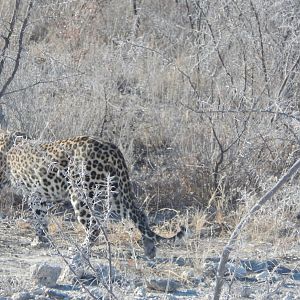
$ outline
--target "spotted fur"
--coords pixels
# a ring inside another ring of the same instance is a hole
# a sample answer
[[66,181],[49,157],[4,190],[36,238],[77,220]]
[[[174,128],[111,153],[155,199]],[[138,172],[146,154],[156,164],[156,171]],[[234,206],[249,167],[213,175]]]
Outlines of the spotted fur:
[[24,134],[0,132],[0,182],[4,184],[8,181],[15,187],[21,190],[28,198],[35,217],[34,227],[40,241],[45,241],[47,233],[47,203],[70,199],[78,220],[84,227],[87,233],[85,244],[93,245],[99,234],[99,222],[94,217],[93,209],[103,194],[108,177],[111,178],[109,206],[110,212],[123,218],[128,218],[132,220],[141,233],[146,256],[153,258],[156,254],[155,244],[162,240],[168,240],[172,241],[183,236],[185,231],[184,227],[171,238],[165,238],[153,232],[149,226],[147,217],[141,208],[135,203],[128,171],[123,155],[116,145],[98,140],[88,136],[82,136],[46,143],[28,140]]

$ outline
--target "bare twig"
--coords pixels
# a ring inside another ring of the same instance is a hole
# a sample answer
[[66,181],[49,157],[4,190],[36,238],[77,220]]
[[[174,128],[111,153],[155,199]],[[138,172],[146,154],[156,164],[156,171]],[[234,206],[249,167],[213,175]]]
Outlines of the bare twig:
[[11,20],[9,24],[9,26],[8,33],[6,37],[2,36],[2,37],[4,40],[4,44],[1,55],[2,58],[0,62],[0,75],[2,73],[5,61],[5,55],[10,43],[11,36],[12,36],[17,18],[17,16],[19,9],[20,4],[20,0],[16,0],[15,5],[15,6]]
[[268,109],[244,109],[240,110],[230,109],[210,110],[198,110],[182,102],[179,103],[186,108],[191,110],[196,113],[201,114],[209,115],[214,114],[244,114],[248,113],[267,114],[276,115],[287,118],[293,119],[300,122],[300,118],[289,113],[281,112]]
[[[82,196],[91,214],[91,218],[93,218],[96,222],[97,227],[100,229],[104,236],[107,245],[108,257],[107,257],[109,265],[109,273],[108,284],[103,282],[103,286],[107,289],[110,298],[117,299],[117,298],[113,291],[112,280],[112,259],[111,244],[108,238],[108,236],[105,229],[103,225],[103,220],[100,220],[99,215],[95,206],[97,201],[89,201],[88,197],[86,195],[82,194]],[[101,203],[108,206],[104,208],[104,212],[108,218],[109,214],[109,205],[111,197],[111,193],[112,193],[111,189],[113,177],[108,176],[105,185],[105,199],[106,203]],[[91,266],[91,264],[88,258],[85,258],[89,265]],[[94,199],[95,198],[99,197],[99,195],[94,195]],[[92,225],[90,228],[91,232],[92,230]],[[85,176],[83,172],[82,177]]]
[[188,0],[185,0],[186,7],[189,20],[190,24],[192,30],[194,30],[194,25],[192,17],[190,10],[190,9],[189,5]]
[[105,108],[103,120],[100,133],[99,134],[99,135],[102,139],[104,131],[106,123],[108,122],[108,101],[106,91],[104,93],[105,104]]
[[31,0],[28,5],[26,14],[20,30],[18,42],[18,48],[14,66],[11,74],[3,85],[0,91],[0,99],[2,98],[6,90],[13,80],[18,70],[20,64],[21,54],[21,53],[23,49],[23,43],[26,27],[27,27],[31,12],[33,5],[33,0]]
[[[26,28],[27,27],[33,5],[33,0],[30,0],[27,9],[25,17],[23,21],[18,38],[18,45],[17,54],[15,59],[13,68],[11,73],[4,83],[0,90],[0,99],[2,98],[6,90],[13,80],[19,68],[21,56],[21,54],[23,47],[23,41]],[[15,26],[19,9],[20,4],[20,0],[16,0],[15,8],[14,9],[12,19],[10,23],[9,31],[7,37],[4,38],[5,42],[2,52],[1,56],[3,56],[0,62],[0,76],[2,72],[5,64],[5,54],[9,46],[11,37],[13,33]],[[7,128],[7,122],[3,111],[3,107],[4,106],[0,105],[0,124],[2,128]]]
[[215,289],[214,290],[214,300],[219,300],[221,294],[223,282],[223,277],[225,270],[225,266],[228,260],[230,254],[236,242],[239,235],[246,225],[257,211],[269,200],[270,200],[275,193],[297,172],[300,167],[300,158],[294,164],[266,194],[258,201],[242,219],[236,227],[231,235],[229,240],[223,250],[217,272]]
[[282,83],[282,84],[280,88],[277,96],[280,97],[285,88],[286,84],[287,84],[288,80],[293,73],[298,64],[299,64],[300,60],[300,56],[299,54],[298,58],[293,66],[286,76]]
[[123,41],[116,41],[116,43],[120,42],[129,44],[130,45],[134,47],[141,48],[151,52],[159,55],[164,60],[175,67],[175,68],[183,77],[187,79],[190,85],[198,100],[200,100],[200,95],[197,89],[195,84],[192,80],[190,76],[179,67],[174,60],[165,56],[164,54],[157,50],[146,46],[137,44],[129,41],[125,41],[121,40]]
[[254,13],[257,24],[259,36],[260,46],[262,69],[263,69],[264,77],[265,82],[268,96],[270,96],[270,92],[268,82],[268,76],[265,58],[264,47],[263,38],[261,29],[261,25],[257,10],[256,9],[252,1],[250,0],[250,5],[253,12]]
[[[58,227],[59,231],[58,231],[63,239],[74,245],[76,249],[81,255],[84,260],[90,268],[94,271],[97,278],[98,278],[97,270],[94,267],[91,263],[90,259],[82,250],[78,245],[77,243],[73,241],[69,235],[63,234],[64,230],[63,229],[56,218],[54,218],[55,225]],[[59,249],[56,245],[51,238],[49,234],[47,236],[52,246],[57,251],[59,255],[70,269],[70,270],[75,276],[79,276],[78,275],[75,270],[71,263],[69,263],[65,256]],[[113,299],[117,300],[118,299],[116,295],[112,292],[109,286],[103,281],[101,281],[102,286],[108,291],[109,295],[111,295]],[[87,293],[91,295],[90,291],[85,287],[84,288],[84,289]],[[80,285],[83,285],[80,280],[79,281]]]
[[79,76],[82,76],[82,73],[77,73],[79,74],[68,75],[70,76],[65,76],[53,79],[45,80],[39,80],[24,87],[18,89],[5,92],[2,96],[6,96],[12,94],[27,90],[28,89],[29,89],[42,84],[53,83],[65,80],[71,78]]
[[224,154],[225,152],[222,144],[219,139],[217,135],[214,127],[212,123],[211,119],[209,119],[212,125],[212,129],[213,135],[215,139],[217,142],[220,152],[217,160],[214,167],[213,174],[213,182],[214,190],[216,191],[218,187],[218,180],[219,168],[223,162],[224,158]]
[[234,145],[239,141],[241,137],[244,133],[247,127],[248,121],[250,117],[251,113],[250,113],[244,121],[243,128],[240,132],[238,132],[236,137],[232,140],[233,141],[226,146],[228,147],[224,147],[218,137],[212,122],[211,117],[209,117],[209,120],[212,126],[213,135],[215,139],[217,142],[220,152],[213,171],[213,183],[214,191],[217,191],[218,185],[218,181],[219,171],[220,167],[224,160],[224,154],[229,151],[232,147]]
[[234,84],[233,77],[229,71],[228,70],[224,62],[224,60],[219,49],[217,41],[211,24],[208,19],[203,9],[200,4],[201,3],[196,1],[193,3],[195,3],[197,7],[200,11],[203,16],[208,28],[214,44],[217,55],[226,74],[230,79],[230,81],[232,85]]
[[134,36],[137,36],[140,26],[140,17],[137,5],[137,0],[132,0],[133,10],[133,11],[135,18],[134,28],[133,33],[134,31]]

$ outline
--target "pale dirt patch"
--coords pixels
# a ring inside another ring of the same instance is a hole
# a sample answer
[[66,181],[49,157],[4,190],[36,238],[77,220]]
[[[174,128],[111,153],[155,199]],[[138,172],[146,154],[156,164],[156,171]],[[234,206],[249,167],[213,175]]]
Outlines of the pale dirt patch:
[[[109,227],[109,237],[112,243],[112,264],[124,280],[113,285],[115,293],[119,298],[134,299],[212,299],[214,284],[214,279],[205,272],[205,262],[207,257],[218,257],[226,240],[226,236],[198,238],[194,235],[180,245],[174,246],[162,245],[158,247],[158,257],[154,262],[146,260],[143,255],[143,250],[140,246],[136,232],[120,224],[114,224]],[[15,293],[25,290],[32,291],[36,288],[31,281],[30,267],[37,263],[46,262],[64,267],[65,263],[54,248],[33,248],[30,244],[34,236],[33,232],[29,224],[23,220],[9,220],[5,219],[0,221],[0,295],[9,299]],[[299,268],[300,262],[300,246],[299,241],[289,238],[280,239],[277,243],[241,240],[233,254],[236,259],[255,259],[260,260],[277,258],[285,266],[291,268]],[[300,282],[292,280],[286,276],[282,276],[278,281],[272,284],[268,282],[255,283],[229,280],[224,284],[224,291],[230,294],[229,299],[242,299],[240,295],[249,295],[254,299],[262,299],[268,295],[273,299],[282,299],[290,293],[294,299],[300,299]],[[60,220],[58,225],[50,225],[50,232],[55,244],[68,261],[70,257],[69,248],[74,246],[72,240],[76,243],[83,239],[83,233],[74,222]],[[174,280],[181,283],[181,288],[171,293],[160,292],[147,288],[147,282],[159,278]],[[71,282],[59,280],[55,292],[64,293],[73,299],[88,299],[87,293],[79,286],[72,285]],[[91,262],[95,266],[100,264],[109,265],[106,256],[106,244],[103,238],[93,249]],[[86,287],[93,293],[99,295],[99,290],[104,293],[105,289],[100,284]],[[55,293],[51,290],[48,295]],[[52,299],[49,295],[47,299]]]

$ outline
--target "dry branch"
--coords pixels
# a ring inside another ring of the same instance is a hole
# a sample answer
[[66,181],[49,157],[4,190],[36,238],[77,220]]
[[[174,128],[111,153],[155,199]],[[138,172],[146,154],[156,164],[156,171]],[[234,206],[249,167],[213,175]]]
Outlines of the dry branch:
[[18,70],[20,62],[21,57],[21,53],[23,49],[23,42],[26,28],[27,28],[28,23],[30,16],[31,11],[33,6],[33,0],[31,0],[28,5],[27,12],[21,27],[18,40],[18,46],[17,53],[14,66],[11,74],[2,87],[0,91],[0,99],[1,99],[5,92],[7,88],[13,80]]
[[265,52],[264,48],[263,37],[261,27],[261,23],[259,18],[258,13],[252,1],[250,0],[250,5],[253,12],[254,13],[257,24],[259,36],[260,49],[260,53],[263,72],[264,74],[264,78],[266,86],[268,96],[270,96],[270,91],[268,81],[269,81],[268,76],[267,68],[266,65]]
[[1,58],[2,56],[0,63],[0,74],[1,76],[5,62],[6,51],[8,50],[10,44],[10,40],[14,30],[16,22],[20,4],[20,0],[16,0],[15,6],[11,20],[9,24],[9,27],[7,36],[1,36],[4,40],[4,44],[3,48],[1,52]]
[[258,211],[267,201],[271,199],[274,194],[297,172],[300,167],[300,159],[298,159],[294,165],[288,170],[286,174],[282,176],[278,182],[273,186],[273,188],[266,193],[251,209],[242,219],[236,227],[231,236],[229,240],[223,250],[217,272],[215,289],[214,292],[214,300],[219,300],[221,294],[223,282],[223,277],[225,270],[225,266],[228,260],[230,254],[239,235],[245,226],[250,220],[254,213]]
[[[23,42],[25,33],[28,23],[33,5],[33,0],[30,0],[27,9],[25,17],[22,23],[18,38],[17,47],[17,52],[16,57],[14,61],[14,65],[11,73],[6,80],[3,85],[0,89],[0,99],[3,97],[7,89],[11,83],[14,79],[17,72],[19,68],[21,56],[21,53],[23,49]],[[0,62],[0,76],[3,71],[6,62],[5,58],[6,52],[10,45],[14,30],[15,30],[16,22],[18,18],[18,14],[20,7],[20,1],[16,0],[15,6],[10,24],[8,33],[6,37],[3,37],[5,42],[3,49],[1,54],[2,58]],[[7,122],[3,110],[3,106],[4,105],[0,104],[0,124],[2,128],[7,128]]]

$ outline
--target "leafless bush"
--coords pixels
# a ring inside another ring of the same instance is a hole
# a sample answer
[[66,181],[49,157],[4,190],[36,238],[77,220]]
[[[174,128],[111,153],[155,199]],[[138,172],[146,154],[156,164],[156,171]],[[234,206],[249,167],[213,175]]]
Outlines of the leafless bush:
[[[244,187],[255,192],[261,190],[261,185],[270,174],[276,176],[298,157],[299,126],[297,89],[299,62],[297,55],[297,18],[300,9],[293,1],[262,4],[253,0],[248,3],[240,1],[227,5],[215,2],[177,1],[169,5],[135,2],[135,10],[129,3],[116,1],[83,1],[49,2],[37,1],[34,5],[17,76],[3,97],[4,111],[9,127],[22,129],[33,136],[53,139],[80,134],[91,134],[113,141],[122,148],[134,171],[134,179],[141,188],[141,196],[152,200],[151,206],[171,206],[175,208],[192,205],[235,206]],[[3,23],[9,19],[10,6],[8,2],[2,6]],[[139,20],[139,31],[133,32],[137,11]],[[14,50],[12,46],[9,50],[8,55]],[[172,192],[175,183],[178,189]],[[143,178],[148,184],[141,184]]]
[[[223,219],[228,213],[233,224],[263,190],[267,189],[299,156],[299,20],[300,8],[297,1],[237,1],[231,2],[186,0],[162,2],[132,1],[35,1],[24,37],[18,72],[0,100],[8,128],[23,130],[34,137],[51,140],[81,134],[94,135],[114,142],[122,149],[131,168],[132,179],[141,203],[150,210],[168,206],[176,209],[190,206],[201,208],[213,207],[213,211]],[[299,207],[296,200],[298,177],[269,204],[281,215],[278,221],[294,216]],[[0,7],[1,36],[7,37],[13,10],[12,1],[3,1]],[[17,51],[18,31],[5,55],[7,65],[0,77],[1,88],[10,74]],[[30,1],[24,1],[20,19],[24,20],[25,7]],[[5,39],[1,39],[0,52],[5,46]],[[232,208],[236,208],[236,214],[230,214]],[[17,26],[23,23],[18,19]]]

